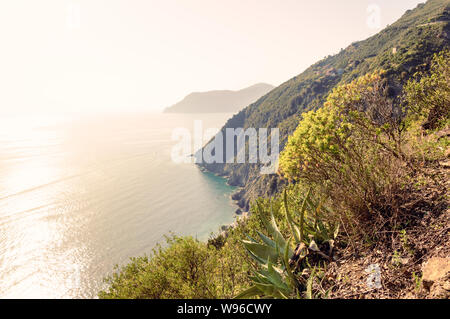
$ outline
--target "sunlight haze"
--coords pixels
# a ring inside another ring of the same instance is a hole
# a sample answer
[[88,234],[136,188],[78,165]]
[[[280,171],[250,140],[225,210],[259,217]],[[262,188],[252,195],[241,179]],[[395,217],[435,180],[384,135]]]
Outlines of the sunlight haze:
[[[103,0],[38,0],[1,1],[0,8],[0,36],[2,47],[0,54],[0,112],[31,112],[58,111],[62,112],[139,110],[158,111],[175,103],[191,92],[224,89],[237,90],[261,82],[279,85],[327,55],[336,53],[356,40],[362,40],[376,33],[422,1],[412,0],[391,1],[387,0],[374,1],[350,0],[344,2],[327,0],[316,1],[296,0],[277,1],[267,0],[228,1],[194,0],[187,1]],[[373,3],[381,8],[380,27],[370,27],[367,21],[369,16],[368,9]]]

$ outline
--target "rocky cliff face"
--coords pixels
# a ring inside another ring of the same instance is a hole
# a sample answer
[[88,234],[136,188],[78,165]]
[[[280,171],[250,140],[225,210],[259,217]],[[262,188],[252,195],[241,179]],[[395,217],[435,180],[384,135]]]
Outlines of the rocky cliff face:
[[[419,5],[416,9],[407,11],[399,20],[376,35],[366,40],[352,44],[338,54],[326,58],[311,66],[304,72],[281,85],[241,111],[230,119],[221,130],[224,136],[226,128],[279,128],[281,150],[287,141],[287,137],[294,131],[303,112],[320,107],[329,92],[340,83],[345,83],[376,69],[385,69],[390,83],[390,91],[393,96],[400,92],[403,84],[418,70],[425,69],[433,54],[449,47],[450,21],[450,5],[448,0],[430,0],[425,4]],[[244,187],[234,197],[243,209],[248,209],[250,202],[259,196],[266,196],[278,191],[282,183],[276,175],[260,175],[258,164],[215,164],[199,164],[208,170],[220,175],[228,176],[229,184]]]

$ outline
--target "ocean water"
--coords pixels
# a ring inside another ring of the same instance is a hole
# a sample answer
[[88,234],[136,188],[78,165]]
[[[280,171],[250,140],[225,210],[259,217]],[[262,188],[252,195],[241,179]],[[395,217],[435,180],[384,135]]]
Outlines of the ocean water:
[[115,264],[124,265],[131,257],[149,253],[155,244],[164,242],[164,236],[172,232],[182,235],[191,235],[204,240],[221,225],[233,222],[235,207],[230,198],[233,188],[227,185],[224,179],[201,171],[193,164],[177,164],[171,161],[171,150],[177,142],[172,140],[173,129],[181,127],[193,130],[194,120],[202,120],[203,128],[220,128],[228,118],[229,114],[188,115],[168,114],[120,114],[115,115],[67,117],[53,116],[0,116],[0,298],[95,298],[98,291],[105,286],[102,279],[113,271]]

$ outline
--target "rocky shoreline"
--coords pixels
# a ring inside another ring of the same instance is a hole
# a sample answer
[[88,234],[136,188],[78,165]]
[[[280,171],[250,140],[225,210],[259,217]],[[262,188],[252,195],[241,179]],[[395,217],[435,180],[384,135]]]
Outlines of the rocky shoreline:
[[214,175],[226,179],[226,183],[227,185],[232,187],[236,187],[238,189],[230,196],[233,201],[238,207],[235,212],[236,215],[240,215],[244,213],[247,209],[246,208],[246,204],[242,202],[244,191],[245,193],[245,188],[241,186],[234,185],[229,181],[230,176],[228,174],[222,173],[217,173],[209,170],[203,166],[197,165],[201,172],[213,174]]
[[236,227],[239,222],[247,219],[250,213],[245,210],[245,206],[240,203],[241,198],[244,191],[245,191],[244,187],[236,186],[230,184],[228,180],[229,176],[225,174],[220,174],[213,172],[209,171],[209,170],[202,166],[198,166],[201,172],[213,174],[214,175],[226,179],[226,184],[229,186],[236,187],[239,189],[233,193],[230,198],[236,206],[238,206],[234,213],[235,215],[235,221],[229,224],[224,224],[219,227],[219,232],[213,236],[216,238],[221,236],[227,237],[229,229]]

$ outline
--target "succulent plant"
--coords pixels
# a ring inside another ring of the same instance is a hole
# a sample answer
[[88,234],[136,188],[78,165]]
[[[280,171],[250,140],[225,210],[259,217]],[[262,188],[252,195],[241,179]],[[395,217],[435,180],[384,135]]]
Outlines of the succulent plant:
[[[285,191],[283,196],[285,216],[289,226],[291,234],[290,239],[285,239],[280,231],[274,218],[273,205],[270,204],[269,218],[267,219],[265,209],[261,203],[257,202],[257,213],[266,230],[267,235],[257,232],[260,241],[254,239],[247,235],[248,240],[244,240],[243,243],[249,255],[257,262],[258,267],[250,278],[254,285],[234,298],[249,298],[253,297],[276,298],[299,298],[304,291],[307,298],[313,298],[312,286],[316,273],[315,266],[308,271],[309,266],[308,259],[314,255],[326,260],[331,260],[334,247],[334,242],[340,227],[323,221],[324,214],[328,211],[321,202],[317,203],[311,198],[311,190],[307,193],[303,200],[299,211],[290,212],[287,192]],[[328,248],[324,253],[324,246]],[[307,275],[307,280],[303,277]]]

